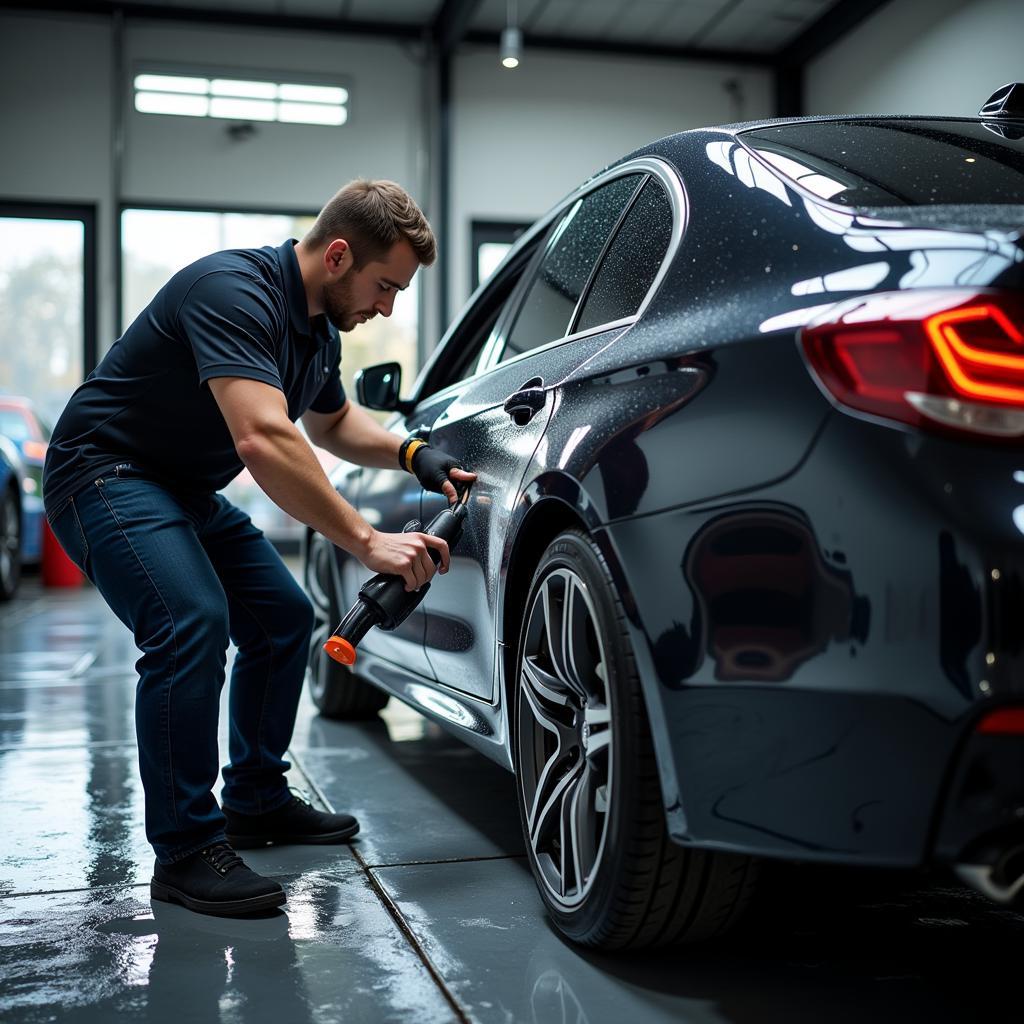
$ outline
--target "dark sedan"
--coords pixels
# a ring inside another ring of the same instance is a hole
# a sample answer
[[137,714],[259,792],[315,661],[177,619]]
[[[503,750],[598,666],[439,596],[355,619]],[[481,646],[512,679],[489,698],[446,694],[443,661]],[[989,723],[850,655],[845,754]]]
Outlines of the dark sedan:
[[[948,865],[995,900],[1013,904],[1024,884],[1024,112],[1003,101],[976,119],[884,117],[791,120],[684,132],[639,150],[585,183],[527,232],[453,325],[405,400],[400,398],[397,365],[367,369],[359,386],[364,402],[394,411],[391,430],[425,436],[477,473],[465,535],[416,612],[393,632],[370,630],[350,671],[319,650],[368,573],[317,535],[307,537],[306,579],[323,625],[311,652],[311,691],[325,715],[369,715],[395,695],[515,772],[526,850],[543,899],[560,930],[577,941],[608,948],[697,940],[720,934],[738,918],[756,886],[761,858],[897,867]],[[445,501],[400,472],[348,468],[334,481],[373,526],[394,531],[434,515]]]

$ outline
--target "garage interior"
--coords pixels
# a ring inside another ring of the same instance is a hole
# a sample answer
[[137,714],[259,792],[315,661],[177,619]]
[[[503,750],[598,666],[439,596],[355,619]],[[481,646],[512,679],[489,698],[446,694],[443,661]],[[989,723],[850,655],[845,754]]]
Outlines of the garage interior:
[[[208,0],[61,3],[0,1],[0,396],[23,396],[51,424],[72,392],[171,273],[207,252],[298,237],[338,186],[358,176],[395,179],[417,198],[438,233],[440,258],[401,299],[394,317],[346,337],[342,373],[347,390],[360,366],[395,358],[412,380],[450,322],[521,231],[589,175],[650,140],[698,126],[801,115],[913,113],[972,117],[998,86],[1023,79],[1024,7],[1014,0],[833,0]],[[688,1022],[979,1020],[1012,1003],[1024,918],[942,878],[771,865],[773,881],[746,925],[720,946],[613,956],[572,946],[547,922],[524,852],[512,776],[394,699],[375,721],[343,723],[322,718],[305,692],[289,756],[292,782],[321,807],[356,814],[363,830],[352,846],[281,847],[247,852],[246,861],[288,889],[287,913],[251,920],[202,916],[149,898],[152,852],[145,838],[134,726],[135,645],[92,586],[48,574],[42,539],[12,598],[0,605],[0,1019],[13,1022],[65,1020]],[[186,74],[281,83],[335,83],[334,107],[316,123],[277,123],[254,116],[175,116],[156,111],[152,80]],[[243,478],[230,493],[281,550],[298,576],[300,527]],[[518,67],[501,66],[510,26],[521,31]]]

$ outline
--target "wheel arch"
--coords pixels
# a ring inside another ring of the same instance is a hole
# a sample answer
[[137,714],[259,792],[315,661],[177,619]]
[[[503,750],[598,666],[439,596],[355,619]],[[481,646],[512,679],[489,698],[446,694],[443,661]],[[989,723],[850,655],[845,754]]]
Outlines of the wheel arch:
[[522,492],[512,518],[502,562],[503,576],[499,614],[499,686],[510,753],[514,750],[515,662],[520,627],[532,578],[544,550],[560,532],[575,528],[587,534],[599,548],[611,573],[614,587],[628,618],[641,679],[641,689],[651,729],[669,831],[676,839],[685,834],[685,820],[680,802],[678,784],[658,688],[628,575],[615,547],[597,513],[597,507],[578,480],[568,474],[549,472],[536,477]]

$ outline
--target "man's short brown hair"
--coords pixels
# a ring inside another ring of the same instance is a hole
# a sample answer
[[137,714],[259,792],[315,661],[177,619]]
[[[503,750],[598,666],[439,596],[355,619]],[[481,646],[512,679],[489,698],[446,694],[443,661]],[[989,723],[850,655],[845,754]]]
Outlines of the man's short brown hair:
[[317,248],[339,238],[345,239],[351,246],[356,269],[385,257],[395,243],[403,238],[408,241],[420,263],[429,267],[436,258],[436,241],[431,228],[419,207],[406,190],[396,183],[388,180],[357,179],[344,186],[326,204],[303,241],[309,248]]

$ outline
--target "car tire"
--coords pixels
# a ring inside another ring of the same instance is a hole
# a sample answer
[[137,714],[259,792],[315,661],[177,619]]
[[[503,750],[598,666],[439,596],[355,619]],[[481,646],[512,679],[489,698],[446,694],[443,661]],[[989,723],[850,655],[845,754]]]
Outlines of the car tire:
[[759,865],[747,856],[683,847],[670,840],[648,718],[623,611],[606,562],[596,544],[584,533],[574,530],[562,533],[548,546],[532,578],[516,654],[515,761],[518,801],[528,857],[543,900],[558,929],[578,943],[609,950],[705,940],[724,934],[738,919],[752,896]]
[[10,600],[17,591],[20,580],[22,560],[21,553],[22,542],[21,533],[21,519],[18,493],[13,486],[6,490],[0,501],[0,601]]
[[356,676],[351,669],[329,657],[323,649],[324,642],[330,637],[340,621],[342,613],[337,601],[331,563],[335,556],[333,545],[319,534],[314,534],[310,540],[305,569],[306,590],[314,606],[315,622],[308,659],[308,676],[310,695],[323,717],[342,720],[358,720],[372,718],[387,705],[390,696]]

